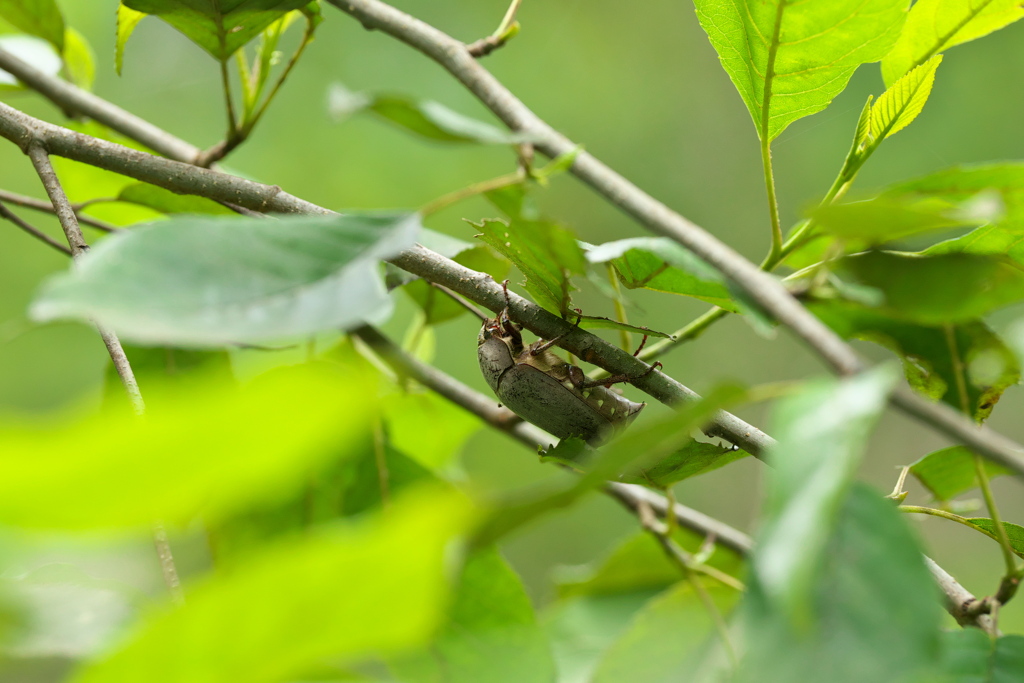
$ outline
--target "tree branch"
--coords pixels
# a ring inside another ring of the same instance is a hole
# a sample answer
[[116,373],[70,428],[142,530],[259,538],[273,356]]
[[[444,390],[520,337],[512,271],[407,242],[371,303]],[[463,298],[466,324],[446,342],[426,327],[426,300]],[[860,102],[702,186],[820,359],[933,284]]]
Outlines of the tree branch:
[[69,248],[33,226],[12,212],[0,201],[0,217],[9,221],[24,231],[64,254],[71,256],[72,252]]
[[986,600],[979,600],[962,586],[949,574],[930,558],[925,556],[925,563],[933,578],[945,596],[945,606],[947,610],[961,626],[972,626],[980,629],[993,636],[998,635],[995,623],[989,613],[991,609]]
[[[0,190],[0,201],[51,214],[56,213],[53,205],[48,202],[10,192],[5,190]],[[120,230],[118,227],[82,214],[82,207],[76,207],[75,212],[79,223],[110,233]]]

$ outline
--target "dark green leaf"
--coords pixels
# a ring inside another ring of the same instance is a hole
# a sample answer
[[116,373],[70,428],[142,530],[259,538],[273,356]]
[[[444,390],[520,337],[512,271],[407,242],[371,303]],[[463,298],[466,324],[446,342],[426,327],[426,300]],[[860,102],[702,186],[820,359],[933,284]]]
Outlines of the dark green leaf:
[[1024,637],[1017,635],[1004,636],[994,640],[979,629],[966,628],[942,633],[944,649],[943,656],[943,672],[950,676],[949,683],[1016,683],[1024,678]]
[[665,488],[677,482],[715,470],[748,455],[745,451],[726,446],[703,442],[692,441],[664,460],[650,467],[628,475],[622,479],[628,482],[642,484],[658,488]]
[[0,17],[21,31],[43,39],[55,47],[59,54],[64,51],[65,31],[65,23],[60,10],[55,0],[0,0]]
[[986,420],[1005,389],[1019,382],[1021,370],[1020,362],[1002,340],[983,322],[976,320],[948,326],[929,326],[907,321],[886,311],[869,308],[856,303],[833,300],[808,304],[808,308],[824,322],[844,338],[870,341],[889,349],[901,359],[906,379],[914,389],[935,400],[942,400],[958,410],[963,410],[963,400],[958,390],[961,362],[967,403],[971,416],[978,422]]
[[130,340],[142,343],[190,346],[215,346],[244,342],[256,343],[352,326],[387,315],[391,307],[377,263],[413,244],[420,223],[416,214],[353,214],[331,217],[290,217],[281,219],[178,217],[114,235],[100,243],[75,269],[49,281],[31,307],[36,320],[67,318],[98,320]]
[[[768,597],[763,586],[756,582],[751,585],[743,607],[743,630],[748,650],[737,681],[744,683],[792,683],[796,681],[818,681],[832,683],[863,683],[867,681],[914,682],[933,679],[925,677],[939,658],[940,612],[938,593],[922,558],[920,545],[890,501],[862,484],[855,484],[830,521],[825,523],[827,539],[813,573],[799,590],[808,593],[809,610],[797,624]],[[788,520],[795,529],[805,524],[822,524],[808,512]],[[804,490],[803,497],[813,498],[813,490]],[[755,576],[760,559],[755,553]]]
[[844,258],[841,262],[841,269],[854,275],[861,284],[882,290],[888,309],[909,320],[927,325],[965,322],[1007,305],[1024,299],[1024,270],[1008,258],[1002,256],[955,253],[936,255],[922,255],[899,252],[869,252]]
[[393,666],[402,681],[409,683],[432,683],[439,680],[448,683],[520,683],[525,682],[554,683],[556,676],[554,663],[546,637],[537,624],[532,605],[518,576],[494,548],[478,550],[467,560],[445,624],[427,652],[416,657],[394,662]]
[[766,142],[773,140],[793,121],[822,110],[842,91],[858,66],[884,57],[896,40],[905,19],[906,0],[833,0],[817,3],[770,0],[753,3],[742,0],[696,0],[697,15],[723,65],[750,111],[760,138]]
[[148,183],[139,182],[129,185],[120,191],[118,197],[119,201],[132,203],[147,207],[164,214],[192,214],[235,215],[232,210],[210,199],[193,195],[181,195]]
[[[375,444],[361,452],[358,457],[350,459],[345,464],[345,481],[337,492],[340,503],[336,509],[336,513],[349,516],[363,513],[387,504],[404,490],[411,486],[437,480],[427,468],[395,448],[389,443]],[[323,482],[328,486],[317,486],[325,493],[331,494],[329,487],[332,482]]]
[[911,9],[898,41],[882,61],[882,72],[886,83],[891,84],[914,67],[924,63],[933,56],[955,46],[984,36],[1020,19],[1024,14],[1024,10],[1018,0],[918,0]]
[[867,439],[886,404],[888,395],[897,380],[893,367],[885,365],[848,379],[820,381],[809,385],[804,391],[780,401],[776,408],[771,431],[779,440],[769,459],[774,468],[766,506],[766,518],[761,527],[754,569],[767,601],[791,622],[806,622],[812,609],[815,579]]
[[319,366],[299,366],[265,375],[240,390],[219,379],[184,382],[175,387],[147,386],[147,396],[156,409],[142,419],[126,411],[111,411],[81,419],[32,428],[5,425],[0,431],[0,449],[5,475],[0,481],[0,518],[7,525],[43,529],[146,528],[157,518],[175,523],[190,521],[198,515],[211,522],[252,502],[293,488],[324,463],[347,453],[348,443],[365,430],[375,409],[375,387],[364,377]]
[[[923,457],[910,466],[910,471],[932,494],[937,500],[947,501],[965,492],[978,486],[977,476],[973,454],[963,446],[953,446],[933,452]],[[1010,470],[985,458],[982,462],[989,477],[1010,474]]]
[[[593,679],[594,683],[620,683],[624,681],[642,681],[646,683],[673,683],[689,680],[704,654],[719,636],[716,631],[714,618],[689,583],[683,582],[651,600],[635,615],[628,628],[608,650],[598,666]],[[738,600],[737,591],[709,586],[707,590],[720,614],[728,615]]]
[[[1011,523],[1003,521],[1003,525],[1011,546],[1016,554],[1021,557],[1024,557],[1024,527]],[[970,524],[983,531],[991,537],[997,540],[999,539],[998,533],[995,524],[993,520],[988,518],[968,518],[967,520]]]
[[397,499],[386,517],[324,528],[264,548],[246,562],[196,585],[183,608],[153,615],[124,647],[82,670],[75,683],[214,681],[249,681],[253,683],[293,680],[327,658],[337,663],[355,662],[384,653],[395,653],[424,644],[437,625],[447,592],[445,569],[446,548],[468,525],[468,503],[449,492],[422,491]]
[[585,273],[586,260],[576,238],[569,230],[553,223],[535,219],[525,208],[525,188],[517,186],[503,192],[488,192],[487,197],[509,216],[509,222],[485,220],[481,225],[472,224],[482,231],[481,239],[511,261],[526,276],[525,289],[540,306],[565,317],[571,313],[570,293],[574,288],[570,281],[570,276]]
[[139,12],[156,15],[178,30],[217,59],[224,62],[275,21],[279,19],[289,11],[301,8],[308,4],[309,0],[122,0],[122,4]]
[[127,42],[133,32],[140,21],[148,15],[128,7],[122,3],[118,5],[116,21],[115,64],[116,74],[121,75],[123,68],[123,62],[124,50]]
[[350,91],[337,82],[331,86],[329,97],[329,111],[336,120],[342,120],[360,111],[370,111],[384,119],[426,139],[442,142],[490,144],[521,144],[533,140],[528,136],[508,131],[458,113],[439,103],[427,100],[420,100],[394,95],[375,95]]
[[588,261],[595,263],[611,262],[618,273],[621,281],[628,289],[644,288],[692,297],[734,312],[739,310],[720,274],[683,247],[667,238],[630,238],[607,243],[589,248],[586,254]]

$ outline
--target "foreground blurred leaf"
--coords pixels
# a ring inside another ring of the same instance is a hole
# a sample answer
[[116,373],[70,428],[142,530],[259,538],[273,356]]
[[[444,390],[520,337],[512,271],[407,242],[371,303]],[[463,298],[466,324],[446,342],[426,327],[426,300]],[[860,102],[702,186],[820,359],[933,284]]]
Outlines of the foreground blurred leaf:
[[749,455],[744,451],[732,447],[703,442],[691,441],[668,457],[650,467],[626,475],[622,480],[631,483],[643,484],[659,488],[664,488],[680,481],[712,471]]
[[875,251],[843,258],[840,269],[852,273],[861,284],[883,291],[887,309],[909,320],[927,325],[965,322],[1007,305],[1024,299],[1024,271],[1009,259],[1001,256],[958,253],[927,255]]
[[146,387],[155,409],[141,418],[126,412],[109,413],[33,429],[8,425],[0,429],[0,458],[5,476],[0,479],[0,521],[8,525],[45,529],[144,528],[157,519],[185,523],[200,514],[212,521],[254,500],[283,495],[324,462],[344,454],[349,443],[364,430],[373,411],[375,390],[367,379],[316,364],[268,374],[242,390],[216,382],[196,382],[161,395],[159,387]]
[[591,247],[586,252],[586,259],[592,263],[612,262],[622,283],[629,289],[642,288],[689,296],[734,312],[739,311],[721,275],[690,252],[667,238],[648,237],[618,240]]
[[418,491],[398,499],[387,516],[356,523],[325,526],[307,535],[285,540],[255,555],[230,571],[218,573],[189,592],[186,605],[171,612],[153,615],[126,646],[83,670],[73,680],[77,683],[115,683],[119,682],[184,683],[244,681],[254,683],[289,681],[329,658],[338,664],[401,651],[424,644],[438,622],[446,593],[445,552],[451,541],[467,528],[469,506],[460,496],[436,491]]
[[848,379],[816,382],[800,393],[779,401],[773,421],[778,444],[768,461],[774,466],[754,567],[766,604],[793,623],[807,623],[812,609],[816,576],[849,486],[868,438],[887,401],[887,396],[897,381],[893,366],[885,365]]
[[179,217],[116,234],[101,243],[71,271],[48,281],[30,309],[35,320],[93,319],[113,329],[129,340],[147,344],[168,344],[197,347],[260,342],[349,327],[388,315],[392,305],[380,276],[378,262],[413,244],[420,224],[416,214],[351,214],[331,217],[295,217],[278,219]]
[[[975,197],[994,206],[990,208],[1002,211],[1004,215],[999,218],[999,227],[1018,233],[1024,231],[1024,163],[1003,163],[987,165],[954,167],[917,179],[898,184],[888,189],[883,196],[897,199],[908,196],[941,199],[953,204],[961,204]],[[988,193],[994,193],[996,202],[992,202]]]
[[882,73],[886,83],[891,84],[911,69],[926,62],[931,57],[952,47],[984,36],[1024,17],[1024,9],[1018,0],[918,0],[911,8],[904,27],[895,45],[882,61]]
[[[670,683],[689,680],[704,654],[719,636],[716,632],[713,617],[688,582],[682,582],[648,602],[634,617],[628,628],[608,650],[598,666],[593,679],[594,683],[620,683],[624,681],[642,681],[646,683]],[[720,614],[728,615],[740,597],[735,590],[708,586],[708,591]]]
[[884,57],[896,40],[905,18],[905,0],[838,0],[816,3],[769,0],[758,2],[743,0],[696,0],[697,15],[723,65],[750,111],[760,138],[766,143],[774,139],[793,121],[822,110],[842,91],[858,66]]
[[874,246],[913,235],[963,225],[966,221],[952,211],[949,206],[917,204],[882,197],[866,201],[821,205],[809,215],[824,231],[858,247]]
[[943,671],[947,676],[950,683],[1013,683],[1024,679],[1024,636],[1016,635],[1003,636],[993,639],[979,629],[965,628],[943,633]]
[[556,677],[554,664],[546,637],[538,626],[531,602],[515,572],[494,548],[478,550],[466,561],[445,625],[425,653],[393,663],[393,667],[405,683],[523,683],[554,683]]
[[[305,6],[310,0],[261,0],[254,2],[247,0],[217,0],[197,2],[193,0],[122,0],[122,4],[138,12],[156,15],[178,30],[218,60],[223,62],[270,25],[288,12]],[[118,40],[123,49],[123,43],[119,36]]]
[[412,393],[406,392],[393,394],[384,398],[383,405],[390,441],[399,449],[428,469],[435,471],[445,467],[460,450],[468,437],[482,427],[482,422],[476,417],[433,392]]
[[519,144],[532,141],[531,137],[518,133],[514,133],[463,115],[441,104],[428,100],[417,100],[401,96],[373,94],[350,91],[339,83],[333,83],[329,92],[329,113],[337,120],[342,120],[361,111],[370,111],[384,119],[424,138],[440,142],[494,144]]
[[49,43],[60,53],[64,51],[65,29],[64,20],[56,0],[0,0],[0,17],[16,28],[28,34],[41,38]]
[[[1024,527],[1019,525],[1003,521],[1003,525],[1013,550],[1019,557],[1024,557]],[[994,521],[988,518],[967,518],[967,521],[973,526],[983,531],[988,535],[998,541],[998,533]]]
[[526,187],[518,185],[498,191],[486,192],[487,197],[510,218],[508,222],[486,220],[480,225],[472,224],[483,232],[479,237],[514,264],[526,278],[524,286],[536,303],[549,310],[564,317],[570,315],[572,286],[570,277],[585,273],[586,261],[583,252],[572,232],[553,223],[538,219],[527,207]]
[[[60,72],[62,61],[60,57],[49,44],[40,39],[28,36],[18,35],[5,35],[0,37],[0,48],[10,53],[45,74],[51,76],[56,77]],[[26,87],[12,75],[0,69],[0,90],[22,90]]]
[[[915,682],[934,679],[925,676],[939,658],[940,613],[938,592],[923,561],[920,546],[893,505],[865,485],[857,484],[845,495],[828,521],[809,519],[813,512],[809,505],[802,510],[812,524],[823,526],[825,542],[810,575],[789,577],[808,598],[807,611],[796,624],[759,581],[753,583],[741,608],[743,640],[748,649],[738,679],[742,683],[792,683],[796,681],[818,681],[832,683],[863,683],[867,681]],[[760,559],[755,553],[755,576],[761,577]]]
[[963,410],[963,400],[958,391],[959,382],[963,380],[969,414],[979,423],[987,418],[1005,390],[1019,381],[1021,373],[1020,362],[1002,340],[983,321],[973,320],[950,326],[929,326],[903,320],[898,315],[851,302],[833,300],[812,303],[807,306],[815,315],[846,339],[859,339],[879,344],[896,354],[901,359],[906,380],[914,389],[935,400],[940,399],[958,410]]
[[[910,471],[938,501],[947,501],[978,486],[977,474],[973,454],[963,446],[953,446],[930,453],[910,466]],[[990,478],[1011,473],[1009,469],[985,459],[983,463],[986,472]]]

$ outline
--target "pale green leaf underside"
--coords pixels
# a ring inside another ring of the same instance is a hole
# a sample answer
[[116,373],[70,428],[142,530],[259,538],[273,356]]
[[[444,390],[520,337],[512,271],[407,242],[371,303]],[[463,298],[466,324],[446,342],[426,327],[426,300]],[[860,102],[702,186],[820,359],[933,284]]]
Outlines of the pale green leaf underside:
[[822,110],[843,90],[854,71],[861,64],[882,59],[896,41],[905,18],[906,0],[695,0],[699,20],[719,55],[723,65],[750,111],[761,140],[771,141],[795,120]]
[[892,50],[882,61],[882,74],[887,85],[894,83],[898,78],[916,66],[921,65],[934,55],[954,46],[982,37],[1024,17],[1024,7],[1019,0],[918,0],[911,9],[901,35]]

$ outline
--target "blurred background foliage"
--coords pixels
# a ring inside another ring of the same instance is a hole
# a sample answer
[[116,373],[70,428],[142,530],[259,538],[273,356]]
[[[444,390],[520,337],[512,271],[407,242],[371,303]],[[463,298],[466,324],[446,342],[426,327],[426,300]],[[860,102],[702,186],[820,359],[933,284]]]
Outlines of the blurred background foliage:
[[[521,34],[486,60],[486,66],[545,119],[637,184],[755,261],[767,251],[769,230],[757,138],[747,113],[687,2],[652,0],[641,7],[611,0],[565,0],[556,3],[526,1],[520,13]],[[398,42],[365,29],[333,8],[325,8],[326,22],[252,138],[227,160],[228,168],[332,209],[415,208],[468,184],[514,171],[516,159],[506,147],[429,143],[365,113],[337,123],[328,112],[328,94],[335,83],[354,91],[401,94],[435,100],[465,115],[492,120],[482,106],[442,69]],[[1024,22],[948,53],[926,107],[913,125],[885,144],[860,174],[852,196],[957,164],[1024,159],[1024,48]],[[101,401],[108,358],[98,337],[87,327],[71,324],[30,325],[26,306],[44,277],[67,266],[65,259],[7,224],[0,226],[0,404],[5,421]],[[115,0],[61,0],[68,22],[86,36],[96,54],[95,92],[202,148],[222,138],[224,117],[216,63],[190,41],[157,19],[143,20],[127,45],[123,75],[113,72]],[[865,97],[884,88],[877,65],[865,65],[827,111],[794,123],[773,145],[783,225],[791,225],[824,194],[842,162]],[[508,540],[502,547],[538,606],[554,597],[552,574],[595,559],[637,528],[635,519],[605,497],[593,496],[569,510],[555,513]],[[739,319],[729,319],[663,359],[666,371],[700,393],[729,378],[753,384],[822,374],[826,369],[785,333],[762,339]],[[56,560],[71,562],[88,575],[123,582],[146,594],[163,590],[149,543],[112,544],[11,538],[3,571],[20,574]],[[481,495],[495,495],[527,484],[566,476],[501,435],[482,428],[468,437],[453,461],[468,487]],[[759,502],[761,463],[750,458],[678,487],[678,500],[748,531]],[[911,520],[926,538],[937,561],[980,595],[996,584],[1001,568],[998,545],[959,525],[928,518]],[[558,176],[539,198],[544,210],[592,244],[645,232],[568,176]],[[934,433],[899,415],[887,413],[871,440],[861,477],[879,489],[890,491],[898,469],[947,444]],[[504,12],[505,0],[404,0],[395,4],[467,42],[490,33]],[[477,322],[466,315],[436,328],[434,364],[485,393],[474,354]],[[642,290],[630,291],[630,322],[672,331],[706,309],[701,302]],[[467,240],[478,231],[463,220],[495,216],[495,209],[480,199],[461,203],[429,217],[428,227]],[[12,144],[0,145],[0,188],[43,197],[28,161]],[[1024,441],[1022,390],[1013,386],[996,409],[989,424],[1013,438]],[[1024,498],[1019,481],[1004,476],[992,482],[1006,520],[1024,523]],[[243,374],[294,360],[290,352],[236,351],[233,366]],[[53,106],[32,93],[5,93],[5,102],[58,124],[65,119]],[[396,313],[382,329],[401,340],[417,309],[400,293]],[[612,315],[610,304],[585,283],[577,302],[591,315]],[[205,549],[185,544],[178,553],[183,574],[205,566]],[[1024,630],[1024,605],[1017,599],[1000,615],[1005,631]],[[992,317],[997,331],[1024,314],[1019,304]],[[757,426],[766,422],[761,408],[738,413]],[[61,164],[74,200],[73,163]],[[871,358],[887,357],[877,346],[858,345]],[[450,435],[425,432],[420,440],[442,441]],[[55,220],[36,222],[59,235]],[[910,481],[912,495],[925,495]]]

